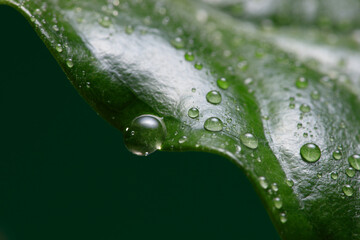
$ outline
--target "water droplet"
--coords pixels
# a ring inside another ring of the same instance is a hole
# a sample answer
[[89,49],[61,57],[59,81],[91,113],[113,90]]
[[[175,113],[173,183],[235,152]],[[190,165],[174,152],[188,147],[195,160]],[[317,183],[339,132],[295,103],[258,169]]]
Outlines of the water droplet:
[[215,117],[210,117],[212,118],[209,118],[205,121],[204,126],[204,127],[206,130],[214,132],[221,131],[223,127],[223,123],[222,122],[219,118]]
[[184,143],[187,141],[187,137],[185,136],[183,136],[178,140],[179,144],[183,144]]
[[309,105],[306,104],[302,104],[300,107],[300,111],[304,113],[306,113],[310,112],[311,109]]
[[63,50],[61,44],[57,44],[55,48],[57,52],[61,53]]
[[203,67],[203,65],[201,63],[197,62],[194,64],[194,66],[197,70],[201,70]]
[[59,29],[57,25],[53,25],[52,27],[54,31],[59,31]]
[[208,102],[213,104],[217,104],[221,103],[222,99],[221,94],[217,91],[216,90],[212,90],[207,93],[206,98]]
[[171,40],[171,41],[172,47],[173,45],[176,49],[180,49],[184,48],[184,45],[185,47],[183,40],[179,37],[174,38],[176,39]]
[[301,129],[303,125],[301,124],[303,123],[298,123],[297,125],[297,129]]
[[357,170],[360,170],[360,156],[357,154],[355,154],[353,155],[348,158],[348,161],[351,166],[352,167]]
[[129,35],[133,33],[134,30],[132,26],[131,25],[127,25],[129,26],[126,26],[125,31],[125,33]]
[[314,100],[319,100],[320,98],[320,93],[317,91],[315,90],[311,92],[311,98]]
[[69,58],[68,60],[67,58],[66,65],[70,68],[72,68],[74,66],[73,62],[71,58]]
[[322,177],[322,173],[318,172],[320,173],[317,173],[317,177],[320,178]]
[[31,16],[30,19],[31,22],[35,22],[36,18],[33,16]]
[[335,160],[340,160],[342,158],[342,154],[341,151],[337,150],[335,151],[334,151],[332,155]]
[[290,103],[289,106],[290,109],[294,109],[295,108],[295,104],[294,103]]
[[307,138],[308,137],[308,133],[303,133],[303,137]]
[[319,147],[315,144],[311,143],[306,143],[308,144],[303,145],[300,150],[300,153],[303,159],[304,160],[311,163],[315,162],[319,160],[321,156],[321,151]]
[[243,144],[247,147],[251,149],[256,149],[258,146],[258,141],[253,134],[249,133],[245,133],[245,134],[240,135],[240,139]]
[[281,223],[286,223],[287,222],[287,218],[285,213],[280,213],[280,219]]
[[198,117],[199,115],[199,110],[197,108],[193,107],[189,109],[188,111],[188,115],[190,118],[194,118],[193,119]]
[[336,172],[332,172],[331,174],[331,178],[335,180],[338,178],[338,173]]
[[109,17],[107,16],[104,17],[99,19],[98,21],[100,25],[106,28],[109,28],[111,25],[111,21]]
[[275,183],[274,182],[271,186],[272,190],[275,192],[279,191],[278,190],[278,185]]
[[296,82],[296,87],[300,89],[304,89],[308,87],[308,80],[306,78],[302,77],[301,77],[297,79]]
[[217,84],[219,88],[226,90],[229,86],[229,82],[225,79],[227,78],[222,78],[224,77],[220,78],[217,80]]
[[293,187],[294,185],[294,184],[293,180],[289,179],[288,180],[287,178],[286,183],[289,187]]
[[351,196],[352,196],[354,192],[353,188],[349,185],[344,185],[342,189],[345,195],[350,197]]
[[263,189],[267,189],[268,188],[268,184],[265,177],[261,176],[260,178],[259,176],[259,183]]
[[196,88],[192,88],[191,90],[194,94],[196,92]]
[[126,131],[124,137],[124,141],[127,148],[130,152],[140,156],[145,156],[161,148],[162,143],[165,139],[166,135],[166,128],[164,123],[162,119],[157,117],[153,115],[142,115],[137,117],[132,121],[130,126]]
[[280,209],[282,206],[282,200],[278,197],[274,198],[273,200],[275,208]]
[[190,62],[193,61],[194,61],[194,56],[192,52],[186,52],[185,55],[185,60]]
[[345,170],[347,176],[351,178],[355,176],[356,170],[354,168],[350,167]]

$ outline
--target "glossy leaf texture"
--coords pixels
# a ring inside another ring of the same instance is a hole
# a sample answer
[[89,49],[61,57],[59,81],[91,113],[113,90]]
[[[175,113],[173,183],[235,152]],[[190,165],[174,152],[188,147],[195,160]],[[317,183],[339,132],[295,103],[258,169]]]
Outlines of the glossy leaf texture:
[[204,2],[187,0],[160,1],[150,0],[108,1],[104,0],[74,1],[57,0],[37,1],[18,1],[0,0],[0,2],[14,7],[26,17],[54,56],[76,89],[99,114],[124,133],[128,147],[136,153],[146,155],[147,150],[161,149],[165,151],[203,151],[219,154],[229,159],[241,168],[252,182],[281,237],[285,239],[360,239],[359,200],[359,173],[353,169],[359,168],[360,161],[355,154],[359,153],[360,126],[358,68],[353,66],[360,65],[356,54],[350,49],[358,49],[358,44],[338,44],[342,55],[336,59],[345,61],[349,60],[350,66],[328,58],[315,50],[328,48],[327,35],[315,30],[313,35],[307,28],[307,34],[299,34],[300,30],[273,28],[269,31],[260,26],[240,20]]

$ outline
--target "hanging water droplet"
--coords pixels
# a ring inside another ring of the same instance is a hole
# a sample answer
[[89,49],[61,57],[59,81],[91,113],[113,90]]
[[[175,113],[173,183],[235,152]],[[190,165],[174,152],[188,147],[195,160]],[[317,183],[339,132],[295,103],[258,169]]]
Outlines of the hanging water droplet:
[[194,56],[192,52],[186,52],[185,55],[185,60],[190,62],[193,61],[194,61]]
[[349,185],[344,185],[342,189],[345,195],[349,197],[353,195],[354,191],[352,187]]
[[67,58],[66,65],[70,68],[72,68],[74,66],[73,62],[71,58],[69,58],[68,60]]
[[176,39],[171,40],[171,41],[172,47],[173,45],[176,49],[180,49],[184,48],[184,45],[185,47],[183,40],[179,37],[174,38]]
[[311,92],[311,98],[314,100],[319,100],[320,98],[320,93],[317,91],[315,90]]
[[282,223],[286,223],[287,221],[287,217],[285,213],[280,213],[280,222]]
[[319,160],[321,156],[321,151],[319,147],[315,144],[311,143],[306,143],[308,144],[303,145],[300,150],[300,153],[303,159],[304,160],[311,163],[315,162]]
[[220,78],[217,80],[217,84],[219,88],[226,90],[229,86],[229,82],[225,79],[227,78],[222,78],[224,77]]
[[303,77],[301,77],[297,79],[296,82],[296,87],[300,89],[303,89],[308,87],[308,80],[305,78]]
[[306,113],[310,112],[311,109],[309,105],[306,104],[302,104],[300,107],[300,111],[304,113]]
[[336,172],[332,172],[331,174],[331,178],[335,180],[338,178],[338,173]]
[[217,104],[221,103],[222,99],[221,94],[217,91],[216,90],[212,90],[207,93],[206,98],[208,102],[213,104]]
[[223,124],[221,120],[219,118],[215,117],[211,117],[207,119],[204,124],[204,128],[209,131],[216,132],[221,131],[223,128]]
[[289,179],[288,180],[287,178],[286,183],[289,187],[293,187],[294,185],[294,184],[293,180]]
[[340,160],[342,158],[342,154],[341,151],[337,150],[336,149],[333,153],[333,158],[336,160]]
[[351,166],[352,167],[357,170],[360,170],[360,156],[357,154],[355,154],[353,155],[348,158],[348,161]]
[[354,168],[350,167],[345,170],[347,176],[351,178],[355,176],[356,170]]
[[280,209],[282,208],[282,200],[278,197],[274,198],[273,200],[275,208]]
[[166,128],[164,123],[162,119],[153,115],[142,115],[135,118],[127,129],[124,136],[124,141],[126,146],[128,150],[134,154],[141,156],[145,156],[161,148],[162,143],[165,139],[166,135]]
[[256,149],[258,146],[258,141],[253,134],[249,133],[245,133],[245,134],[240,135],[240,139],[243,144],[247,147],[251,149]]
[[260,186],[264,189],[267,189],[268,188],[268,184],[265,177],[261,176],[260,178],[259,176],[259,182]]
[[203,67],[203,65],[201,63],[197,62],[194,64],[194,66],[197,70],[201,70]]
[[199,110],[197,108],[193,107],[189,109],[188,111],[188,115],[190,118],[194,118],[193,119],[198,117],[199,115]]
[[55,48],[57,52],[61,53],[63,50],[61,44],[57,44]]

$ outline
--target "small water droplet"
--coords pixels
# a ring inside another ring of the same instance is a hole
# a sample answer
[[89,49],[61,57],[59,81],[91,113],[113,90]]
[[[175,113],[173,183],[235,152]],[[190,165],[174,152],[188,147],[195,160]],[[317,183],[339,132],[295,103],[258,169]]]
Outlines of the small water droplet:
[[61,44],[57,44],[55,48],[57,52],[61,53],[63,50]]
[[194,56],[192,52],[186,52],[185,55],[185,60],[190,62],[193,61],[194,61]]
[[273,200],[275,208],[280,209],[282,208],[282,200],[278,197],[274,198]]
[[338,178],[338,173],[336,172],[332,172],[331,174],[331,178],[335,180]]
[[322,173],[318,172],[320,173],[317,173],[317,177],[320,178],[322,177]]
[[197,108],[193,107],[189,109],[188,111],[188,115],[190,118],[194,118],[193,119],[198,117],[199,115],[199,110]]
[[311,92],[311,98],[314,100],[319,100],[320,98],[320,93],[317,91],[315,90]]
[[253,134],[249,133],[245,133],[245,134],[240,135],[240,139],[243,144],[247,147],[251,149],[256,149],[258,146],[258,141]]
[[332,155],[335,160],[340,160],[342,158],[342,154],[341,151],[337,150],[335,150]]
[[295,108],[295,104],[293,103],[289,103],[289,107],[290,109],[294,109]]
[[309,105],[306,104],[302,104],[300,107],[300,111],[304,113],[306,113],[310,112],[311,109]]
[[287,218],[285,213],[280,213],[280,219],[281,223],[286,223],[287,222]]
[[134,30],[132,26],[131,25],[127,25],[129,26],[126,26],[125,31],[125,33],[129,35],[133,33]]
[[278,185],[275,183],[274,182],[271,186],[272,190],[275,192],[279,191],[278,190]]
[[213,104],[217,104],[221,103],[222,99],[221,94],[217,91],[216,90],[212,90],[207,93],[206,98],[208,102]]
[[215,132],[220,131],[223,129],[223,125],[222,121],[219,118],[215,117],[211,117],[207,119],[204,124],[204,128],[209,131]]
[[303,125],[301,124],[303,123],[298,123],[297,125],[297,129],[301,129]]
[[54,31],[59,31],[59,29],[57,25],[53,25],[52,27]]
[[294,184],[293,180],[289,179],[288,180],[287,178],[286,183],[289,187],[293,187],[294,185]]
[[124,135],[124,141],[126,146],[129,151],[137,155],[141,156],[145,156],[161,148],[162,143],[165,139],[166,135],[166,128],[163,120],[153,115],[141,115],[133,120]]
[[303,145],[300,150],[301,157],[306,161],[311,163],[315,162],[319,160],[321,156],[321,151],[319,147],[315,144],[311,143],[306,143],[308,144]]
[[73,62],[71,58],[69,58],[68,60],[67,58],[66,65],[70,68],[72,68],[74,66]]
[[303,137],[307,138],[308,137],[308,133],[303,133]]
[[180,49],[184,48],[184,45],[185,47],[183,40],[179,37],[174,38],[176,39],[171,40],[171,41],[172,47],[173,45],[176,49]]
[[355,154],[353,155],[348,158],[348,161],[351,166],[352,167],[357,170],[360,170],[360,156],[357,154]]
[[227,78],[222,78],[224,77],[220,78],[217,80],[217,84],[219,88],[226,90],[229,86],[229,82],[225,79]]
[[183,136],[178,140],[179,144],[182,144],[186,142],[187,140],[187,136]]
[[308,80],[306,78],[302,77],[301,77],[297,79],[296,82],[296,87],[300,89],[304,89],[308,87]]
[[197,62],[194,64],[194,66],[197,70],[201,70],[203,67],[203,65],[201,63]]
[[111,25],[111,21],[109,17],[107,16],[104,17],[99,19],[98,21],[100,25],[106,28],[109,28]]
[[196,92],[196,88],[192,88],[191,90],[194,94]]
[[352,187],[351,186],[347,184],[348,185],[344,185],[342,189],[345,195],[349,197],[353,195],[354,191]]
[[351,178],[355,176],[356,170],[354,168],[350,167],[345,170],[347,176]]
[[264,189],[267,189],[268,188],[268,184],[265,177],[261,176],[260,178],[259,176],[259,182],[260,186]]

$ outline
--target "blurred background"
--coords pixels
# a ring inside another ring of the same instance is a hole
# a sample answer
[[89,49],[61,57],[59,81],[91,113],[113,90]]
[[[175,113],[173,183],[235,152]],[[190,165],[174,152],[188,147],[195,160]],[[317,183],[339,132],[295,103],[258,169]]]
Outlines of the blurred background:
[[204,153],[170,153],[158,152],[146,157],[137,157],[128,152],[124,146],[121,133],[98,116],[75,91],[54,59],[23,17],[13,9],[0,5],[0,106],[1,110],[0,127],[1,144],[0,167],[0,240],[60,240],[85,239],[89,240],[146,239],[208,239],[279,239],[277,234],[259,199],[243,173],[234,165],[222,157]]

